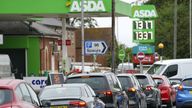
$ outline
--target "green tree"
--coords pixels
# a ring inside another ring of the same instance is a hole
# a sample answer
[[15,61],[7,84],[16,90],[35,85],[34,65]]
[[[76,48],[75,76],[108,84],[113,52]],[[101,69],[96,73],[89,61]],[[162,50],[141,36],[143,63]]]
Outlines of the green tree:
[[[155,23],[156,31],[156,37],[155,46],[159,46],[158,45],[158,43],[162,42],[164,44],[163,55],[164,56],[167,58],[173,58],[173,46],[174,28],[174,0],[165,0],[167,1],[159,0],[152,0],[147,4],[153,4],[156,6],[157,12],[159,17],[157,18]],[[189,0],[178,0],[178,15],[177,38],[177,58],[184,58],[189,57],[189,4]],[[159,50],[158,47],[156,47],[157,52]]]
[[[85,17],[84,20],[84,27],[87,28],[96,28],[94,27],[98,26],[97,22],[94,18],[90,17]],[[77,17],[78,18],[67,18],[66,21],[68,25],[73,27],[80,28],[81,26],[81,18]]]
[[[120,49],[124,49],[125,51],[125,58],[124,62],[128,62],[128,53],[130,58],[129,59],[130,63],[132,61],[132,57],[131,59],[132,55],[131,51],[132,53],[132,48],[128,48],[123,44],[119,44],[121,45],[117,45],[115,49],[115,67],[117,67],[119,63],[123,63],[122,62],[118,57],[119,51]],[[111,50],[109,54],[108,52],[107,58],[109,68],[110,67],[112,62],[112,59]]]

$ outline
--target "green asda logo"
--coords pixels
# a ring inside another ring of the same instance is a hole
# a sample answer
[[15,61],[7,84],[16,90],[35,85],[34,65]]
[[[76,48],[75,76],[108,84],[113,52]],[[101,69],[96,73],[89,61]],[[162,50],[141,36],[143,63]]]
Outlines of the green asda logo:
[[134,13],[133,17],[138,18],[143,18],[150,17],[148,18],[152,17],[156,17],[157,16],[155,10],[136,10]]
[[143,5],[141,6],[133,6],[132,9],[132,17],[135,18],[157,18],[158,17],[155,6],[153,5]]
[[[84,12],[101,12],[99,11],[103,12],[106,11],[105,6],[103,2],[103,0],[85,0],[84,3]],[[81,1],[79,0],[73,0],[72,4],[71,5],[70,12],[81,12]]]

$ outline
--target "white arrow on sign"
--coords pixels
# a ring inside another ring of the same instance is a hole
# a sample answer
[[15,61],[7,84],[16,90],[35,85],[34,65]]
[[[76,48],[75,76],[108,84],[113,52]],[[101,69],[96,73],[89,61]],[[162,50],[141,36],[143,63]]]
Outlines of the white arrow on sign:
[[105,54],[105,52],[106,52],[108,47],[107,46],[105,42],[103,41],[85,41],[85,54],[97,54],[95,55],[101,54]]

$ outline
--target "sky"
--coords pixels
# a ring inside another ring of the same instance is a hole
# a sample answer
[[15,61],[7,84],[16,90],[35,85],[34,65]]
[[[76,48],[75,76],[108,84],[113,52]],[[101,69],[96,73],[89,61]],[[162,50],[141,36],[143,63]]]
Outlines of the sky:
[[[116,17],[115,21],[116,20],[115,24],[116,26],[116,31],[115,31],[118,42],[119,42],[126,45],[127,47],[131,47],[136,46],[136,44],[132,42],[132,19],[128,17]],[[111,27],[112,24],[110,23],[112,22],[111,19],[112,18],[94,18],[97,20],[98,26],[99,27]],[[133,4],[137,1],[139,5],[141,2],[141,4],[149,0],[121,0],[122,1],[128,3]]]
[[[118,41],[119,42],[126,45],[128,47],[132,47],[136,45],[136,44],[132,42],[132,19],[131,19],[128,17],[116,17],[115,21],[116,19],[115,26],[116,24],[116,29],[115,33]],[[97,20],[98,26],[99,27],[111,27],[112,24],[110,23],[112,22],[111,19],[112,18],[94,18]]]

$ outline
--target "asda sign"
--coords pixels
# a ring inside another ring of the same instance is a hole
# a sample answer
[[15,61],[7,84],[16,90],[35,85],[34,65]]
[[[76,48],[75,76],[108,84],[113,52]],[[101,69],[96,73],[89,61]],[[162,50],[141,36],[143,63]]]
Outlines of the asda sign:
[[158,17],[155,6],[153,5],[143,5],[141,6],[133,6],[132,9],[132,17],[135,18],[157,18]]
[[[84,0],[84,12],[105,12],[106,11],[106,7],[103,0]],[[73,0],[70,5],[70,12],[81,12],[81,0]]]

